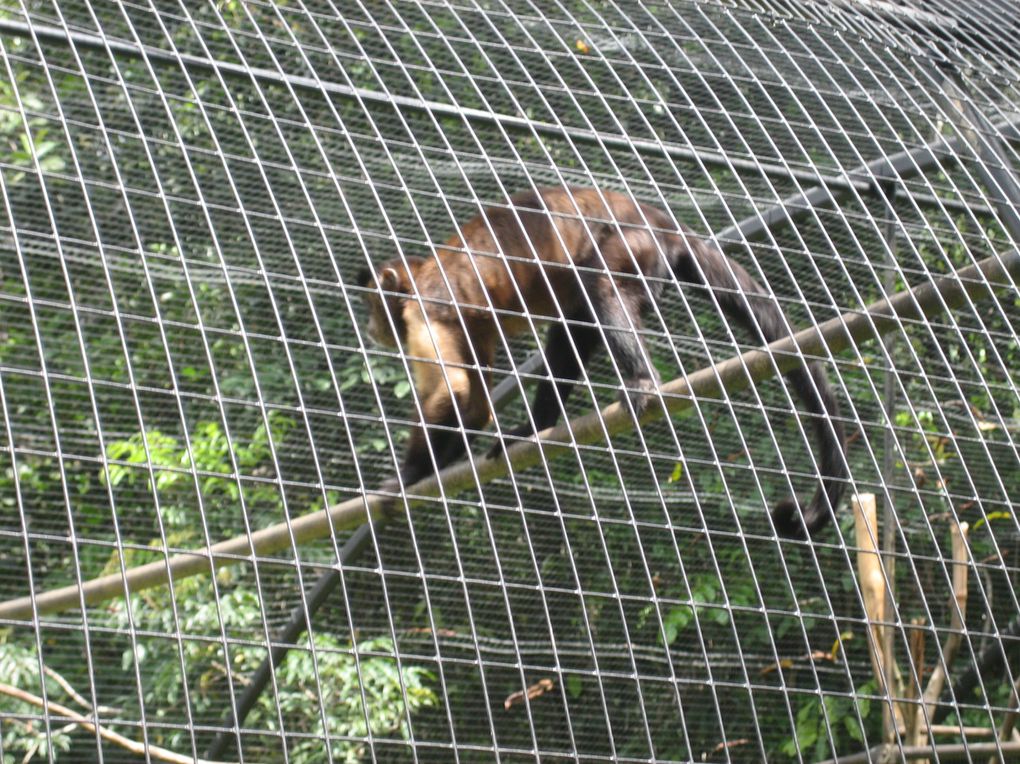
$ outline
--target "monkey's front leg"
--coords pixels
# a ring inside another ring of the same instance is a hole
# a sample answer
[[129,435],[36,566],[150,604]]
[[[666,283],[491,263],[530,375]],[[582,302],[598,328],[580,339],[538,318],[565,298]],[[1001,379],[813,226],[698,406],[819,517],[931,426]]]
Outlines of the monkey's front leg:
[[457,431],[458,421],[452,400],[447,396],[433,395],[422,404],[424,422],[413,428],[400,471],[401,478],[405,487],[418,481],[451,463],[467,450],[463,433]]
[[481,374],[461,369],[451,369],[447,375],[453,392],[443,383],[422,400],[423,423],[413,429],[400,472],[401,479],[405,488],[456,461],[466,453],[469,442],[474,438],[475,432],[486,425],[489,413],[484,387],[486,381]]
[[[419,424],[412,431],[398,477],[389,478],[382,483],[381,490],[388,493],[398,493],[435,472],[435,466],[439,469],[454,461],[465,449],[462,434],[451,430],[440,430],[430,429],[426,424]],[[450,426],[456,425],[455,416],[429,423]]]
[[509,446],[540,431],[556,424],[581,372],[582,366],[586,365],[598,343],[598,334],[588,319],[582,323],[587,313],[570,315],[567,324],[555,324],[549,328],[544,353],[551,377],[539,381],[531,407],[531,419],[514,428],[506,430],[490,449],[486,455],[493,457],[501,453]]

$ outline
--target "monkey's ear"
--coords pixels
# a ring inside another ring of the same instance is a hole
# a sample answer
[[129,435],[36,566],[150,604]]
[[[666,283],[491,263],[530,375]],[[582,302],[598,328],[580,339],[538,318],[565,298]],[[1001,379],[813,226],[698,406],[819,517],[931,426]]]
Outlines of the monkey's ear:
[[386,267],[380,273],[378,279],[378,284],[381,289],[392,292],[402,292],[400,275],[396,269],[391,267]]
[[366,267],[362,267],[357,274],[357,285],[363,287],[368,287],[375,275],[373,269]]

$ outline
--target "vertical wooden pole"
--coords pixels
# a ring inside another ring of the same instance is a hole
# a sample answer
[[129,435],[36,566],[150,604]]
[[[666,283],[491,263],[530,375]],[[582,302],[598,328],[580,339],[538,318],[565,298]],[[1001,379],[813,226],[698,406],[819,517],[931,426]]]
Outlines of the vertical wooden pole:
[[884,648],[887,617],[886,608],[887,579],[880,555],[878,540],[877,506],[874,494],[858,494],[852,498],[852,506],[854,511],[858,574],[868,625],[868,646],[873,672],[880,690],[889,699],[883,705],[883,739],[887,744],[895,741],[898,714],[892,700],[892,655]]

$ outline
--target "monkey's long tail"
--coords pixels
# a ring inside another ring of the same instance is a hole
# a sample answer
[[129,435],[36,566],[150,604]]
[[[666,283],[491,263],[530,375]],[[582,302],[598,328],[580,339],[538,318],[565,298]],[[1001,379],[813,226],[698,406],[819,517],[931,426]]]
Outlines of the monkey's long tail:
[[[820,363],[813,361],[804,363],[789,371],[786,375],[806,409],[812,414],[811,424],[818,445],[821,482],[806,508],[793,496],[781,500],[771,513],[777,532],[786,537],[801,538],[813,534],[827,524],[832,517],[843,492],[846,473],[844,454],[845,437],[837,400]],[[673,267],[678,279],[711,288],[720,306],[728,316],[767,343],[789,336],[790,331],[780,308],[742,266],[705,242],[689,235],[680,250]]]

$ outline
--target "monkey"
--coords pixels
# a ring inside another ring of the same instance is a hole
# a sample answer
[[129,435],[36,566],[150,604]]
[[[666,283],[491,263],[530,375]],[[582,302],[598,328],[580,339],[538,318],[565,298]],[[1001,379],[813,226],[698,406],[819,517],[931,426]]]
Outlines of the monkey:
[[[487,208],[438,247],[431,258],[398,257],[358,274],[369,314],[367,333],[374,343],[403,350],[408,355],[423,421],[413,429],[399,475],[407,486],[450,463],[467,452],[462,426],[471,432],[485,428],[491,417],[487,394],[494,353],[501,337],[522,333],[536,323],[548,323],[544,354],[551,376],[538,382],[532,405],[532,420],[505,433],[488,455],[497,455],[507,444],[554,425],[583,368],[601,345],[610,353],[624,383],[619,399],[639,418],[653,399],[661,381],[641,338],[642,315],[673,276],[685,288],[710,291],[726,316],[765,344],[790,335],[780,307],[740,264],[703,240],[664,211],[619,192],[592,188],[552,187],[518,192],[506,206]],[[784,537],[806,538],[825,526],[836,510],[845,483],[845,437],[838,403],[821,364],[811,360],[795,367],[785,374],[812,417],[812,427],[819,449],[820,484],[806,507],[795,496],[780,500],[772,511],[774,527]]]

